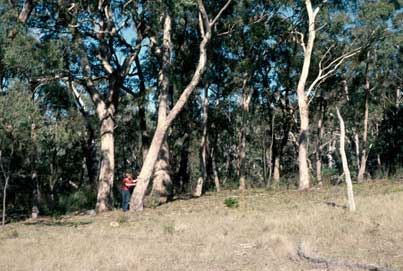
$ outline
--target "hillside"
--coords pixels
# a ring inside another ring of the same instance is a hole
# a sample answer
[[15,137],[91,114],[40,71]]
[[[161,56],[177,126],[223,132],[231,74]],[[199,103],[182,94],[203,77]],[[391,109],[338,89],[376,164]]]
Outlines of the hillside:
[[[403,264],[403,183],[379,182],[355,186],[358,211],[352,214],[345,209],[345,187],[340,186],[318,189],[305,193],[294,191],[266,191],[262,190],[248,191],[241,195],[237,192],[212,193],[198,199],[178,200],[154,209],[147,209],[141,213],[124,214],[118,210],[97,216],[80,215],[55,218],[42,218],[37,221],[30,220],[7,225],[0,233],[0,270],[221,270],[403,270]],[[229,208],[224,205],[224,198],[233,197],[239,201],[239,208]],[[385,269],[350,269],[358,264],[374,265]],[[321,260],[328,262],[328,268]]]

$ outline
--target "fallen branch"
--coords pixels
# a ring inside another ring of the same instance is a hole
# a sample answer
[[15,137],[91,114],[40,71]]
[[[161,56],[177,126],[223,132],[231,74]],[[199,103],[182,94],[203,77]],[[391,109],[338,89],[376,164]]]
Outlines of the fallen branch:
[[325,268],[334,267],[338,267],[352,269],[358,269],[372,271],[397,271],[397,270],[384,267],[376,266],[377,265],[368,264],[352,263],[343,261],[339,261],[308,255],[304,251],[301,245],[298,249],[297,254],[300,258],[309,262],[316,265],[324,265],[327,267]]

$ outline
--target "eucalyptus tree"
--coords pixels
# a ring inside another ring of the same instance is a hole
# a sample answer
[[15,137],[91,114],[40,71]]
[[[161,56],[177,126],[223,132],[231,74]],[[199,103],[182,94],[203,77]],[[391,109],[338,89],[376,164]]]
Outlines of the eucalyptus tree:
[[373,145],[369,143],[369,137],[370,121],[376,115],[369,116],[371,110],[377,107],[376,102],[377,92],[380,92],[380,77],[384,60],[379,57],[385,49],[385,42],[393,35],[390,31],[388,21],[394,14],[394,5],[388,1],[379,0],[370,2],[363,1],[359,1],[359,9],[353,22],[355,26],[353,30],[356,38],[361,44],[363,50],[352,67],[355,79],[351,87],[356,94],[353,100],[363,107],[363,115],[356,119],[362,120],[360,125],[363,129],[357,128],[356,144],[357,148],[357,158],[359,155],[359,162],[357,178],[358,182],[362,182],[367,171],[367,162],[369,151]]
[[[164,108],[159,107],[159,112],[161,112],[161,117],[159,115],[156,129],[148,152],[138,178],[138,183],[132,195],[130,204],[133,210],[142,210],[146,190],[150,181],[151,176],[163,142],[167,131],[176,117],[182,110],[190,95],[198,85],[202,75],[206,69],[207,57],[207,46],[212,37],[213,28],[226,8],[230,5],[231,0],[227,1],[214,18],[215,19],[210,19],[207,13],[206,9],[202,0],[198,0],[197,4],[199,11],[199,22],[201,38],[202,38],[199,49],[199,57],[197,65],[191,80],[181,94],[178,100],[167,115],[163,116],[163,113],[167,114]],[[160,105],[166,107],[166,102],[167,96],[161,96],[162,104],[160,100]],[[171,30],[164,24],[163,34]]]
[[99,130],[101,145],[101,164],[98,185],[98,192],[96,208],[99,213],[110,208],[110,197],[113,184],[115,167],[114,140],[115,117],[118,113],[119,98],[122,93],[121,89],[130,89],[127,83],[129,77],[136,76],[133,72],[133,64],[141,49],[148,23],[147,3],[142,1],[132,1],[127,3],[122,1],[92,1],[85,3],[73,1],[59,3],[36,3],[36,12],[31,15],[28,25],[41,30],[43,40],[59,40],[64,41],[64,57],[66,63],[65,68],[59,71],[58,76],[66,81],[71,80],[81,85],[91,98],[99,123]]

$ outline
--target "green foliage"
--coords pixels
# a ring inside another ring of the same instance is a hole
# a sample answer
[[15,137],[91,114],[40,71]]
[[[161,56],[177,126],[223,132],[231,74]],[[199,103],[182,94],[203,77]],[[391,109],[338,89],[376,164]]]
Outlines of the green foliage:
[[118,223],[120,224],[124,224],[128,222],[129,221],[129,217],[125,215],[120,215],[117,220]]
[[229,208],[237,208],[239,207],[239,203],[238,199],[230,197],[224,199],[224,204]]
[[56,209],[62,213],[69,213],[82,210],[86,210],[93,209],[95,205],[96,199],[96,194],[87,187],[84,187],[79,189],[79,190],[69,194],[60,196]]
[[163,232],[168,235],[173,235],[175,232],[175,224],[173,221],[163,225]]

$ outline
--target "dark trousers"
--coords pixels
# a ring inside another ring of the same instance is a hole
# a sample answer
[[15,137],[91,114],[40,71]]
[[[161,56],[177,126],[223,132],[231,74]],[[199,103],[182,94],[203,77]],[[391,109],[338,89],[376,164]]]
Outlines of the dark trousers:
[[129,209],[130,192],[131,191],[126,190],[122,190],[122,207],[123,211],[128,211]]

